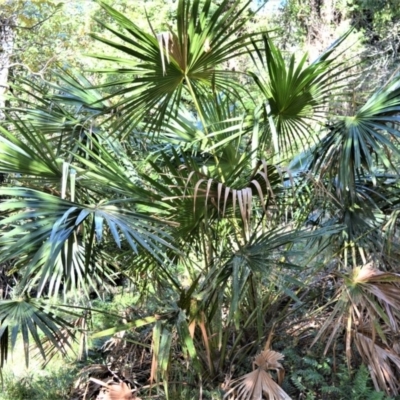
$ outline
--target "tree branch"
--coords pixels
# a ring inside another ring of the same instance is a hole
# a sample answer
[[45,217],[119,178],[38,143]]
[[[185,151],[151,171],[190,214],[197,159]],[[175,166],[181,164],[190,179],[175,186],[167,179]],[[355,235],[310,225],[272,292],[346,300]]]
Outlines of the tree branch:
[[29,27],[27,27],[16,25],[7,25],[11,28],[16,29],[33,30],[37,27],[41,25],[51,18],[58,12],[60,8],[57,8],[53,13],[44,19]]
[[8,68],[10,68],[16,66],[21,66],[28,70],[32,75],[37,75],[44,79],[43,75],[48,67],[49,67],[50,63],[56,59],[57,59],[57,55],[55,55],[48,60],[40,71],[36,72],[32,71],[26,64],[20,63],[13,63],[8,66]]

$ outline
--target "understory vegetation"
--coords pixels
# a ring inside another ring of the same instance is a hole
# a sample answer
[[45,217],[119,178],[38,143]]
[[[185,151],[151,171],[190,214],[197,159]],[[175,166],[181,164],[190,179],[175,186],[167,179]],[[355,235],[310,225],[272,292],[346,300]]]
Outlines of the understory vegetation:
[[[169,20],[157,21],[156,11],[141,16],[147,23],[130,18],[126,3],[97,0],[92,32],[82,45],[92,50],[90,64],[72,59],[36,73],[12,69],[11,58],[0,52],[0,73],[7,68],[9,92],[0,92],[0,324],[0,369],[4,385],[0,400],[34,399],[112,400],[147,399],[213,399],[248,400],[323,399],[382,400],[400,398],[400,269],[398,260],[400,201],[400,82],[398,62],[399,39],[387,31],[400,25],[400,16],[390,4],[367,14],[360,2],[310,1],[307,7],[297,0],[284,2],[274,24],[254,2],[238,0],[179,0],[159,8]],[[10,47],[11,33],[4,28],[1,38]],[[44,1],[54,15],[62,7]],[[16,10],[6,3],[13,22],[17,21]],[[38,373],[38,358],[47,367]],[[372,48],[381,59],[369,59]],[[35,372],[23,372],[34,361]]]

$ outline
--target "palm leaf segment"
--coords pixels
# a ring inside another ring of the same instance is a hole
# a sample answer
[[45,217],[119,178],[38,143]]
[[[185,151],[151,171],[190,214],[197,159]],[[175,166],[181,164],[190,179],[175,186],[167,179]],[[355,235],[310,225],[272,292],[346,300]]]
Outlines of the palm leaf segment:
[[[99,132],[99,127],[94,120],[99,114],[106,113],[109,106],[108,102],[102,100],[102,95],[86,78],[76,71],[63,69],[55,71],[55,76],[59,82],[58,84],[50,83],[39,85],[29,79],[20,79],[12,86],[18,94],[14,99],[21,106],[10,108],[10,111],[20,119],[20,124],[24,125],[22,130],[17,126],[15,127],[19,134],[26,136],[30,130],[35,130],[35,135],[45,138],[48,143],[54,144],[54,149],[59,157],[63,157],[74,148],[76,141],[87,143],[90,138]],[[15,124],[16,117],[11,122]]]
[[14,121],[15,132],[22,133],[27,142],[26,144],[14,134],[0,127],[0,149],[1,153],[0,166],[1,173],[15,173],[19,175],[24,174],[35,176],[39,176],[43,179],[56,180],[60,181],[62,176],[61,166],[62,161],[57,159],[48,143],[42,134],[29,127],[22,121]]
[[178,1],[176,32],[161,33],[157,36],[145,32],[127,18],[100,0],[98,1],[101,6],[129,35],[120,32],[98,19],[99,24],[122,40],[125,44],[118,43],[93,34],[94,38],[125,54],[126,58],[102,55],[93,55],[97,58],[117,62],[122,66],[118,69],[110,69],[101,72],[124,74],[129,77],[111,85],[125,85],[124,89],[111,96],[120,96],[116,110],[124,115],[122,124],[135,124],[152,109],[152,120],[156,126],[161,127],[161,122],[175,113],[184,93],[190,96],[197,111],[201,116],[208,100],[208,95],[216,90],[231,91],[241,90],[240,85],[232,79],[232,72],[221,70],[222,64],[243,53],[253,34],[243,34],[239,37],[234,36],[241,30],[248,18],[243,16],[250,2],[238,10],[239,0],[233,3],[228,0],[224,0],[215,11],[211,11],[211,0],[206,0],[200,10],[200,0],[188,1],[182,0]]

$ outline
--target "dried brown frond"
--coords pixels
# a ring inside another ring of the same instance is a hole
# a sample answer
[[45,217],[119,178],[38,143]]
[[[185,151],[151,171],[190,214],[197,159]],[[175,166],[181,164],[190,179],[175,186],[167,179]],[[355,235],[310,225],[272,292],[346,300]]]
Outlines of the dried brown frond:
[[283,359],[284,357],[282,354],[271,350],[264,350],[254,358],[254,364],[258,367],[260,367],[265,370],[271,370],[271,369],[275,370],[283,368],[281,364],[278,361]]
[[100,386],[101,386],[100,392],[96,398],[96,400],[140,400],[140,398],[136,397],[126,383],[122,381],[118,382],[111,380],[104,382],[100,380],[94,378],[90,378],[90,380]]
[[368,336],[368,335],[357,332],[355,335],[355,343],[360,354],[364,362],[369,366],[369,370],[376,390],[380,390],[384,389],[388,395],[395,396],[399,395],[399,382],[398,377],[400,374],[400,357],[398,352],[396,352],[394,348],[391,348],[381,343],[378,343]]
[[268,371],[269,370],[276,370],[278,374],[278,380],[281,382],[284,376],[284,370],[282,365],[279,361],[284,358],[283,354],[270,350],[264,350],[254,358],[253,366],[258,367],[251,372],[235,380],[230,384],[231,388],[224,397],[237,400],[262,400],[264,395],[270,400],[292,400],[287,394],[272,378]]
[[336,296],[336,304],[330,315],[321,328],[314,340],[312,345],[322,338],[328,337],[325,350],[325,354],[338,335],[344,328],[346,332],[346,356],[350,368],[351,354],[351,344],[354,342],[365,364],[367,364],[376,389],[383,390],[389,395],[399,395],[398,377],[400,372],[400,349],[397,338],[400,327],[400,275],[395,273],[381,271],[369,264],[354,268],[349,275],[344,277],[344,283],[338,290]]

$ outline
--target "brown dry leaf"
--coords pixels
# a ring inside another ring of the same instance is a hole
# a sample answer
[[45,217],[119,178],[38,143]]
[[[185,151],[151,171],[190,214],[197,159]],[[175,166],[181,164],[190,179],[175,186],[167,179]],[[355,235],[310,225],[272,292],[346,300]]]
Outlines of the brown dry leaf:
[[179,41],[177,37],[174,33],[170,32],[162,32],[156,35],[159,46],[162,65],[163,75],[166,75],[167,70],[165,60],[169,65],[170,61],[170,55],[178,64],[184,71],[186,67],[186,62],[183,56],[182,50],[179,45]]
[[270,370],[277,370],[280,382],[283,378],[284,371],[280,362],[284,357],[282,354],[271,350],[265,350],[256,356],[253,364],[257,367],[255,370],[239,378],[232,382],[230,391],[225,396],[225,398],[233,395],[233,398],[237,400],[262,400],[264,394],[269,400],[291,400],[290,396],[275,382],[267,371]]
[[257,369],[241,377],[234,382],[232,390],[229,394],[234,390],[236,391],[236,395],[234,398],[237,400],[262,400],[263,393],[270,400],[292,400],[284,391],[272,378],[269,373],[258,367]]
[[400,373],[400,347],[397,338],[400,327],[400,275],[395,273],[380,271],[370,263],[360,267],[355,267],[348,276],[344,278],[344,284],[338,290],[336,296],[337,303],[314,340],[312,345],[320,339],[328,336],[325,353],[341,331],[345,330],[347,360],[350,365],[352,343],[354,343],[364,362],[368,367],[376,389],[384,390],[390,396],[400,394],[400,387],[398,383],[398,377]]
[[133,395],[131,391],[125,382],[114,383],[114,382],[110,384],[108,384],[109,394],[109,400],[133,400]]
[[106,383],[100,380],[93,378],[89,379],[103,387],[102,388],[96,400],[141,400],[133,395],[132,392],[126,383],[122,381],[118,382],[115,382],[111,380]]
[[393,396],[397,396],[399,393],[399,383],[398,378],[400,371],[400,356],[395,351],[381,344],[374,343],[374,342],[371,338],[364,334],[356,333],[355,338],[355,343],[359,352],[362,357],[364,362],[369,365],[370,374],[376,390],[382,390],[382,388],[386,388],[386,394]]

